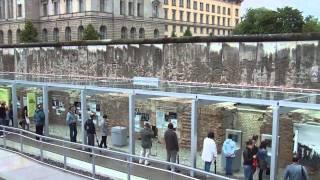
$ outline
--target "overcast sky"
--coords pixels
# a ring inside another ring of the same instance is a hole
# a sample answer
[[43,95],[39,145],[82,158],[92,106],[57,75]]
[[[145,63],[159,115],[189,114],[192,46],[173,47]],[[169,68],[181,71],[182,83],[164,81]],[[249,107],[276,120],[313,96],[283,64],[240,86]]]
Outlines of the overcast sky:
[[312,15],[316,17],[320,20],[320,0],[244,0],[242,4],[241,15],[245,14],[246,10],[246,9],[251,8],[265,7],[271,9],[275,9],[279,7],[290,6],[298,9],[303,12],[303,16]]

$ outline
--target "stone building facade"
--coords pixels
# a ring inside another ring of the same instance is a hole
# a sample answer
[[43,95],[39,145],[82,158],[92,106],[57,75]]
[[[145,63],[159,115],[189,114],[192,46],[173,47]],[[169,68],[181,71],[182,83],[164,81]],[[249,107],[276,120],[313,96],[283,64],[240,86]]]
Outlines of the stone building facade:
[[0,43],[11,44],[20,42],[20,35],[21,31],[24,27],[25,21],[29,20],[33,22],[38,31],[39,36],[39,40],[46,42],[80,40],[82,40],[84,29],[88,24],[92,24],[96,30],[100,33],[102,39],[121,39],[155,38],[164,37],[164,25],[160,18],[163,17],[162,2],[158,0],[151,1],[139,0],[40,0],[0,0]]

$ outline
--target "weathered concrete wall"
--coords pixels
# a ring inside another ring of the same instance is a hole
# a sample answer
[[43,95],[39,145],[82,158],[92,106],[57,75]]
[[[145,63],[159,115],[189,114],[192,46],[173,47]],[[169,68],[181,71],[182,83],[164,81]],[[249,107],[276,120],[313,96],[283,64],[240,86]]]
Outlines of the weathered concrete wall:
[[307,88],[320,88],[320,75],[319,71],[320,57],[320,45],[319,41],[292,41],[288,42],[243,42],[221,43],[217,42],[211,43],[184,43],[162,44],[142,44],[95,46],[77,46],[16,48],[12,49],[5,48],[0,50],[0,70],[5,71],[27,73],[40,73],[66,75],[81,75],[103,77],[122,77],[131,78],[135,76],[158,77],[164,80],[186,81],[216,83],[244,84],[270,86],[302,87]]

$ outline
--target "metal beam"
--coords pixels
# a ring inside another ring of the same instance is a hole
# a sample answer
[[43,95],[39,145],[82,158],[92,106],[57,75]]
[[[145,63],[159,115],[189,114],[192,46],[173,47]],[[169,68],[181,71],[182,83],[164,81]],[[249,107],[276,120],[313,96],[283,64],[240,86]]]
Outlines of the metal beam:
[[49,109],[48,98],[48,87],[46,86],[44,86],[42,87],[43,91],[43,108],[45,116],[44,132],[44,135],[47,136],[49,135],[49,114],[48,107]]
[[81,100],[81,120],[82,118],[81,125],[81,136],[82,142],[83,144],[87,144],[86,132],[84,126],[84,124],[88,118],[87,114],[86,99],[86,92],[85,90],[81,90],[80,98]]
[[137,95],[133,94],[130,94],[129,97],[129,153],[134,155],[135,153],[135,96]]
[[278,163],[278,157],[279,139],[279,107],[280,109],[279,105],[275,105],[277,106],[273,106],[273,115],[272,132],[272,146],[271,163],[271,173],[270,178],[271,180],[275,180],[277,179]]
[[[191,166],[192,168],[196,168],[197,156],[197,140],[198,134],[197,136],[198,128],[198,100],[192,100],[191,117],[191,158],[190,156]],[[194,175],[194,172],[192,171],[191,170],[190,174],[193,178]]]
[[17,128],[18,126],[18,120],[17,105],[17,99],[16,88],[16,84],[12,84],[11,90],[12,98],[12,104],[13,120],[13,126]]

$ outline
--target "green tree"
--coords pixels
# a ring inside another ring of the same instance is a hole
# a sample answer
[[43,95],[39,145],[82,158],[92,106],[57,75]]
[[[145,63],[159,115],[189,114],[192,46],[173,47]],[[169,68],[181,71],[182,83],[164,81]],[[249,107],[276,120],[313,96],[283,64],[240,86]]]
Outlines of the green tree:
[[171,37],[177,37],[177,36],[174,30],[173,32],[172,30]]
[[183,35],[185,37],[191,37],[192,35],[191,30],[190,32],[190,28],[187,28]]
[[21,31],[20,38],[21,42],[26,43],[34,42],[38,42],[38,34],[37,29],[36,29],[31,21],[26,21],[25,26],[25,28]]
[[291,33],[302,32],[304,21],[302,14],[299,10],[288,7],[278,8],[277,11],[270,10],[265,8],[249,9],[243,18],[242,22],[234,29],[234,34],[263,34],[286,33]]
[[303,26],[303,32],[320,32],[320,21],[316,18],[312,16],[308,16],[305,18],[305,22]]
[[100,38],[100,34],[96,31],[92,24],[89,24],[85,29],[84,31],[83,40],[98,40]]

